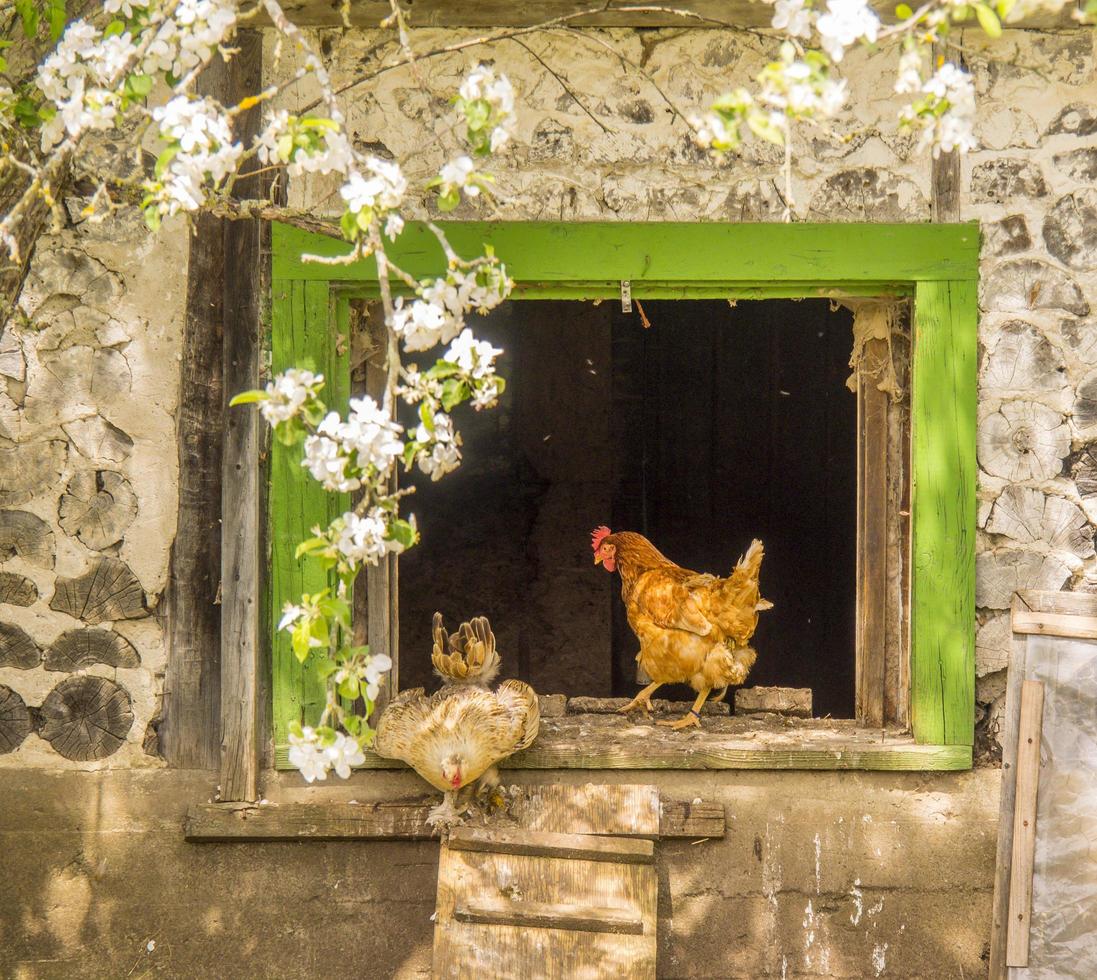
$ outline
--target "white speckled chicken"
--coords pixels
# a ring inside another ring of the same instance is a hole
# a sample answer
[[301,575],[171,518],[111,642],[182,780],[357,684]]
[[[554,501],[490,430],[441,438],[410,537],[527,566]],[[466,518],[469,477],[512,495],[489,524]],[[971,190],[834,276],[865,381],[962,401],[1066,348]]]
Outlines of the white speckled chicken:
[[379,721],[374,748],[379,755],[404,761],[433,786],[445,792],[444,802],[429,815],[432,826],[453,823],[462,811],[458,806],[461,789],[475,785],[476,791],[498,784],[497,763],[532,744],[539,731],[538,696],[528,684],[517,680],[504,680],[494,692],[488,688],[499,670],[499,659],[489,621],[482,616],[462,624],[455,635],[446,634],[441,613],[434,613],[432,663],[445,685],[430,697],[421,687],[400,693],[384,711]]

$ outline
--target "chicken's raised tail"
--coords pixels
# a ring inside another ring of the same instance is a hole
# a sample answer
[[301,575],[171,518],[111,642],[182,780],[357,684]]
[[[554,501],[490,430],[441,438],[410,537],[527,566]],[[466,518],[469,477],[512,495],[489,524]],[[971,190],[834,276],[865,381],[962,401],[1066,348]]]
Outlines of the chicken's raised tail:
[[445,629],[441,613],[435,612],[432,625],[433,641],[432,661],[436,672],[447,684],[487,686],[493,681],[499,671],[500,661],[496,647],[494,634],[486,617],[477,617],[461,625],[456,633],[451,635]]

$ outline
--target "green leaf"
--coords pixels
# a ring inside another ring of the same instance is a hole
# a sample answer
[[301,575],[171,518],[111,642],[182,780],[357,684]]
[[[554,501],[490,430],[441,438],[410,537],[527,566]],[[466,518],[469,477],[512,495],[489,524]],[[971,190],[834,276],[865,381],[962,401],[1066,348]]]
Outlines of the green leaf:
[[57,41],[63,33],[66,25],[66,0],[47,0],[47,17],[49,25],[49,36],[51,41]]
[[907,20],[913,16],[913,10],[907,3],[899,3],[895,9],[895,15],[900,20]]
[[468,398],[470,394],[467,382],[454,378],[450,378],[443,383],[442,394],[442,407],[448,412]]
[[229,403],[230,407],[254,403],[266,400],[270,397],[264,390],[249,390],[238,394],[231,399]]
[[45,118],[37,105],[28,98],[24,97],[18,101],[14,107],[13,112],[20,124],[27,128],[36,128]]
[[357,676],[351,675],[338,685],[338,691],[341,696],[348,699],[354,699],[358,697],[359,691],[359,681]]
[[425,401],[420,403],[419,412],[420,419],[427,432],[433,435],[435,431],[435,426],[432,412],[428,404]]
[[154,80],[152,76],[140,74],[128,75],[125,82],[125,94],[129,97],[136,100],[143,99],[147,97],[153,88]]
[[465,104],[465,114],[469,131],[474,132],[481,130],[487,125],[491,115],[491,108],[489,103],[481,98]]
[[360,735],[363,719],[356,715],[347,713],[344,717],[343,725],[349,734],[357,738]]
[[359,236],[359,228],[356,214],[347,210],[342,216],[340,222],[341,229],[345,238],[350,241],[354,241]]
[[303,556],[328,547],[329,541],[323,537],[312,537],[300,543],[295,550],[295,559],[299,559]]
[[992,38],[997,38],[1001,36],[1002,32],[1002,28],[1001,23],[998,17],[990,7],[984,3],[979,3],[974,5],[975,14],[982,28],[987,35]]
[[310,640],[311,632],[307,621],[301,621],[296,624],[291,634],[291,643],[292,649],[298,661],[303,663],[307,658],[311,649]]
[[456,188],[450,188],[445,193],[439,194],[437,203],[440,211],[447,213],[453,211],[460,204],[460,191]]
[[174,144],[165,148],[158,156],[155,162],[154,170],[154,174],[157,178],[161,178],[168,168],[171,162],[180,150],[179,144]]
[[120,35],[125,32],[126,24],[121,20],[115,19],[108,24],[104,31],[104,37],[108,37]]
[[406,468],[410,469],[420,448],[420,444],[414,441],[410,441],[405,444],[403,455],[403,460]]
[[15,10],[20,18],[25,36],[29,39],[33,39],[37,33],[40,19],[38,11],[32,0],[15,0]]
[[386,539],[398,542],[405,549],[411,548],[416,543],[417,535],[415,528],[408,522],[399,518],[391,523],[386,535]]
[[329,658],[324,658],[317,663],[316,668],[318,677],[322,680],[324,680],[336,671],[339,667],[338,663]]
[[452,376],[459,373],[461,369],[456,363],[440,359],[424,374],[429,378],[441,380]]

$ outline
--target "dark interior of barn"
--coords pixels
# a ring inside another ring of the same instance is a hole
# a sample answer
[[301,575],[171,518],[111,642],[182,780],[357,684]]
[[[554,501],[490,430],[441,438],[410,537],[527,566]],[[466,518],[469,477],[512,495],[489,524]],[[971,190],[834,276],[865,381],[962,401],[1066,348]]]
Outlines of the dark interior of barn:
[[[430,619],[437,608],[451,625],[480,613],[491,619],[503,660],[503,676],[520,676],[542,693],[630,697],[638,690],[635,657],[639,646],[627,623],[617,578],[592,562],[590,530],[599,525],[641,532],[675,563],[725,576],[755,536],[766,544],[760,586],[775,607],[761,617],[753,642],[759,657],[747,684],[811,687],[816,716],[853,717],[856,531],[856,397],[845,385],[852,339],[852,314],[821,299],[748,301],[650,301],[626,315],[619,302],[513,301],[473,323],[477,334],[504,349],[498,368],[509,384],[498,408],[478,413],[463,405],[454,414],[465,443],[462,467],[435,485],[418,474],[405,509],[417,514],[423,541],[399,561],[400,687],[437,686],[430,674]],[[689,688],[662,688],[658,697],[693,698]]]

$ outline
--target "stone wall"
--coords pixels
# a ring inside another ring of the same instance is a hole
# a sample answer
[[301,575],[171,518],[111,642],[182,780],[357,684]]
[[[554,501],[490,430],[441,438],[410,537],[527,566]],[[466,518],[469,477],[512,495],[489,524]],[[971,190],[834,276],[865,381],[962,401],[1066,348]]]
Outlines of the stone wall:
[[[79,202],[72,203],[73,224],[41,242],[16,315],[0,335],[0,699],[5,723],[0,735],[0,768],[27,766],[63,769],[160,765],[153,751],[166,654],[154,609],[165,584],[176,519],[176,451],[174,415],[186,287],[186,239],[180,223],[153,239],[135,213],[99,225],[79,218]],[[36,712],[39,731],[26,733]]]
[[[213,779],[205,773],[163,770],[101,773],[7,772],[0,779],[10,792],[0,810],[0,868],[6,887],[0,906],[0,976],[14,980],[133,977],[307,980],[330,975],[385,980],[429,977],[438,848],[434,842],[189,844],[182,839],[182,818],[189,803],[210,799]],[[658,976],[667,980],[747,980],[819,977],[948,980],[985,975],[998,800],[996,771],[986,769],[929,778],[917,773],[626,772],[598,774],[611,782],[656,783],[670,798],[718,800],[727,808],[727,835],[718,841],[658,841]],[[419,793],[423,785],[411,774],[370,772],[322,789],[331,798],[364,802]],[[317,791],[288,774],[266,782],[270,801],[315,800]],[[590,773],[503,773],[508,780],[585,783]]]

